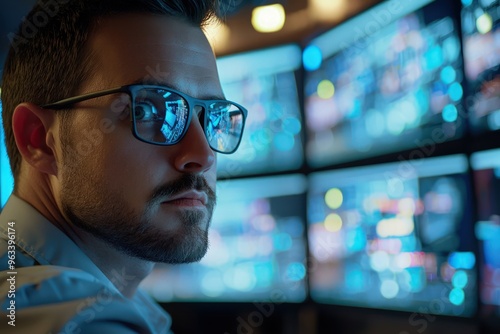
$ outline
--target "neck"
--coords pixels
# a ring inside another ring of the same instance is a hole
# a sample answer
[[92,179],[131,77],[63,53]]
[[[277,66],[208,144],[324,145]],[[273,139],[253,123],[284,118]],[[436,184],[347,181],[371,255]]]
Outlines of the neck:
[[141,281],[150,273],[153,268],[154,264],[144,260],[129,256],[120,251],[113,248],[108,244],[84,232],[80,233],[80,237],[76,239],[71,237],[77,244],[104,274],[125,297],[130,298],[134,296]]

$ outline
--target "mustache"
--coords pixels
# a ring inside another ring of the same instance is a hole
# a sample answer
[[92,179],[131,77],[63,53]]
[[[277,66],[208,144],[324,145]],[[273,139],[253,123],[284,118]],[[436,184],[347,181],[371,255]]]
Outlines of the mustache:
[[183,174],[181,177],[166,184],[159,186],[154,190],[149,203],[161,202],[165,197],[171,197],[183,192],[194,190],[206,193],[208,198],[208,206],[213,207],[216,203],[216,196],[215,191],[211,188],[206,180],[203,176],[192,174]]

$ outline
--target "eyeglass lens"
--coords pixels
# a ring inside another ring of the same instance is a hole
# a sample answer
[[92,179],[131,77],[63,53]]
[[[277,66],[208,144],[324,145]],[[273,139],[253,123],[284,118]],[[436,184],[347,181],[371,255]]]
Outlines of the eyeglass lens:
[[[189,105],[187,100],[177,93],[162,88],[144,88],[136,92],[134,104],[136,133],[141,139],[158,144],[172,145],[178,143],[183,137],[189,125]],[[238,106],[226,101],[210,102],[201,118],[207,140],[211,148],[221,153],[231,153],[237,148],[243,129],[243,112]]]

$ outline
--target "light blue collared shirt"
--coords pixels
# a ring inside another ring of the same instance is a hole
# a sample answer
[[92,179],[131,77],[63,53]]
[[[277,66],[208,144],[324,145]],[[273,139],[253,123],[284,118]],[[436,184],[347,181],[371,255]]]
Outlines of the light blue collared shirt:
[[122,334],[135,333],[169,333],[171,322],[170,316],[142,291],[138,291],[132,299],[125,298],[119,289],[126,286],[132,277],[128,275],[125,268],[120,272],[112,272],[109,279],[67,235],[52,224],[30,205],[12,194],[0,215],[0,333],[118,333]]

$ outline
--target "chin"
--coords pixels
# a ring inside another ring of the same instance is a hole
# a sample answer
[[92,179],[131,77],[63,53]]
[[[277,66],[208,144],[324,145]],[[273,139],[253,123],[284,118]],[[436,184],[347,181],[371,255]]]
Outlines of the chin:
[[140,238],[136,239],[133,243],[123,244],[121,248],[127,252],[130,256],[141,258],[145,260],[157,263],[180,264],[200,261],[205,255],[209,247],[208,234],[208,223],[199,223],[195,225],[182,225],[175,229],[151,229]]

